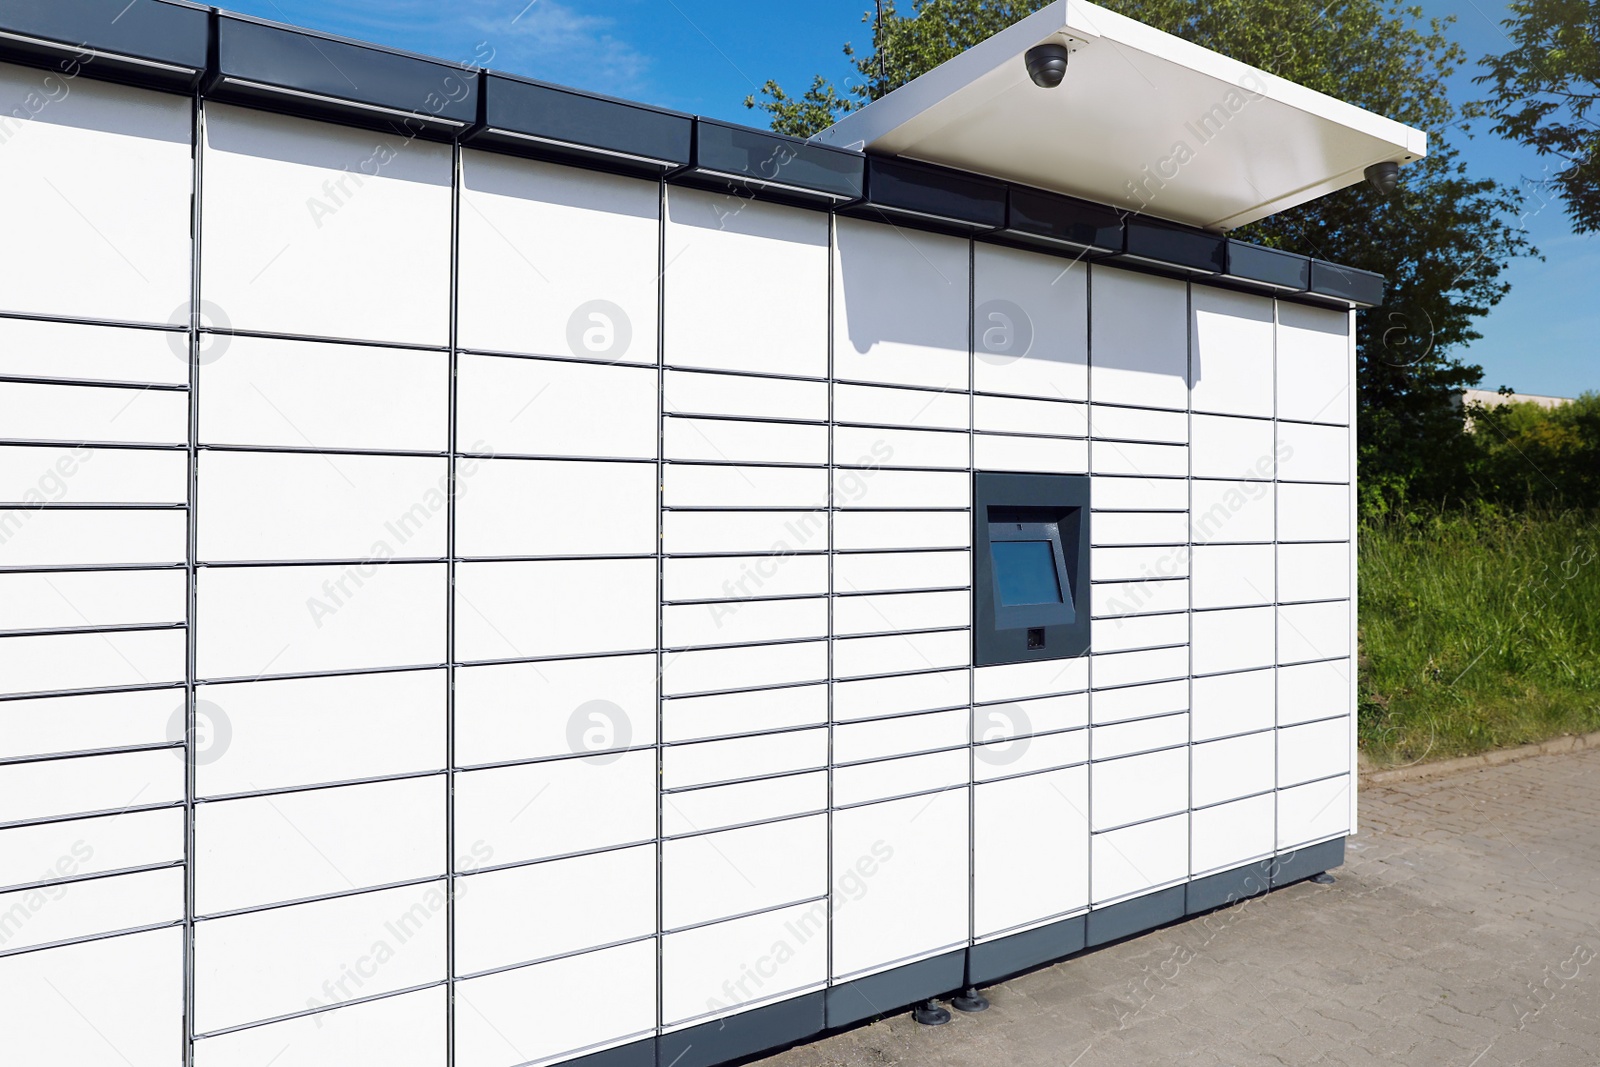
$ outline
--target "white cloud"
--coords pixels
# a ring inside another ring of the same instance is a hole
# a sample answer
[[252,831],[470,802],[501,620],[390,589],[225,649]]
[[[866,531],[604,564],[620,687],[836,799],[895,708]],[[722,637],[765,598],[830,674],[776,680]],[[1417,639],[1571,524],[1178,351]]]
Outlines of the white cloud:
[[[269,18],[293,23],[319,25],[356,39],[380,42],[454,62],[468,62],[522,75],[621,96],[648,95],[647,79],[652,60],[623,37],[619,18],[587,13],[565,0],[480,0],[346,0],[317,8],[319,17],[311,22],[299,11],[300,1],[238,4]],[[481,59],[492,48],[492,60]]]
[[496,52],[491,66],[538,78],[626,96],[642,93],[651,59],[617,34],[618,19],[581,12],[558,0],[511,0],[507,3],[471,0],[466,20]]

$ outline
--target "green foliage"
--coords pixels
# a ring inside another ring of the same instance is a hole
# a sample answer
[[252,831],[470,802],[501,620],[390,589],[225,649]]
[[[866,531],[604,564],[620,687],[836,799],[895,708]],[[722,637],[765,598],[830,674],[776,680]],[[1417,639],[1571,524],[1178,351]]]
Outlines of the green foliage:
[[774,81],[768,80],[761,91],[768,98],[758,104],[754,97],[746,97],[746,107],[759,107],[770,115],[770,128],[778,133],[806,139],[836,122],[838,118],[861,105],[850,93],[842,93],[821,75],[816,75],[809,89],[799,98],[792,97]]
[[1475,453],[1472,462],[1472,483],[1478,497],[1508,508],[1566,506],[1600,509],[1600,393],[1588,393],[1568,405],[1551,409],[1531,403],[1509,403],[1495,408],[1475,407],[1471,413],[1474,432],[1469,435]]
[[1515,0],[1509,6],[1513,17],[1504,21],[1513,49],[1481,61],[1490,71],[1475,80],[1491,85],[1496,98],[1477,108],[1495,119],[1494,131],[1514,139],[1557,161],[1548,183],[1563,200],[1578,232],[1600,232],[1600,0]]
[[[1512,189],[1472,175],[1447,137],[1462,119],[1447,96],[1447,81],[1466,59],[1445,33],[1451,20],[1423,20],[1421,9],[1384,0],[1170,0],[1103,0],[1107,7],[1285,78],[1430,132],[1430,157],[1403,169],[1400,189],[1387,200],[1360,184],[1244,228],[1239,237],[1381,273],[1389,281],[1385,305],[1358,317],[1362,497],[1367,512],[1458,500],[1468,487],[1465,473],[1475,454],[1473,441],[1464,439],[1456,394],[1481,380],[1482,370],[1454,356],[1459,346],[1480,336],[1473,324],[1507,293],[1502,271],[1513,256],[1534,251],[1511,220],[1519,206]],[[768,112],[774,129],[805,137],[1045,5],[1042,1],[921,0],[906,18],[889,3],[866,56],[845,47],[859,75],[841,90],[819,77],[801,99],[790,98],[775,82],[746,104]],[[1159,191],[1147,209],[1160,214]]]
[[1454,513],[1426,513],[1366,520],[1360,531],[1361,644],[1358,729],[1362,750],[1377,764],[1391,764],[1446,758],[1600,729],[1600,591],[1600,512],[1528,511],[1510,514],[1484,506]]
[[1471,175],[1446,135],[1460,118],[1447,95],[1447,80],[1464,62],[1464,52],[1445,35],[1451,20],[1422,20],[1422,10],[1380,0],[1340,0],[1328,5],[1296,0],[1107,0],[1112,9],[1267,71],[1430,133],[1430,156],[1403,169],[1400,188],[1387,200],[1363,183],[1241,229],[1235,236],[1380,273],[1388,280],[1384,306],[1357,316],[1360,459],[1364,504],[1369,513],[1416,501],[1452,502],[1465,490],[1462,474],[1473,454],[1472,443],[1463,439],[1457,393],[1481,380],[1482,368],[1462,362],[1452,352],[1479,335],[1474,323],[1507,293],[1502,270],[1513,256],[1531,251],[1523,234],[1509,222],[1519,205],[1510,188]]
[[772,130],[798,137],[811,137],[847,114],[912,80],[1048,4],[1048,0],[913,0],[912,15],[900,15],[893,0],[885,0],[881,24],[874,11],[862,15],[862,22],[872,28],[871,51],[861,56],[849,42],[842,49],[856,71],[841,91],[819,74],[802,98],[794,98],[769,79],[761,89],[762,98],[746,97],[745,106],[767,112]]

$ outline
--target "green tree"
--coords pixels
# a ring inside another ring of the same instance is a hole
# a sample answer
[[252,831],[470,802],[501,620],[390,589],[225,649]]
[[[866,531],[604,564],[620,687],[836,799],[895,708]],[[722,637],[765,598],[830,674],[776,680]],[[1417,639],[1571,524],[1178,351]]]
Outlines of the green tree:
[[767,112],[773,131],[808,138],[849,113],[923,74],[1051,2],[1041,0],[914,0],[912,16],[899,14],[894,0],[883,0],[881,22],[874,11],[863,15],[862,22],[872,28],[869,52],[860,55],[849,42],[842,49],[856,72],[841,89],[819,74],[801,98],[792,98],[774,81],[766,81],[760,98],[747,96],[744,106]]
[[1509,6],[1513,17],[1504,21],[1513,50],[1480,61],[1490,71],[1474,80],[1491,85],[1496,97],[1479,108],[1494,119],[1494,131],[1518,141],[1558,163],[1548,182],[1566,206],[1577,231],[1600,232],[1600,0],[1515,0]]
[[1600,508],[1600,393],[1590,392],[1567,404],[1553,408],[1514,399],[1496,407],[1475,407],[1471,413],[1473,437],[1483,452],[1475,475],[1482,497],[1510,507],[1562,508]]
[[[1462,119],[1447,97],[1446,82],[1465,62],[1465,53],[1445,35],[1450,20],[1423,20],[1421,9],[1386,0],[1337,0],[1325,6],[1315,0],[1102,0],[1116,11],[1259,68],[1430,132],[1430,156],[1406,168],[1398,192],[1385,199],[1364,185],[1349,188],[1241,229],[1235,236],[1381,273],[1389,280],[1385,305],[1360,317],[1358,348],[1363,481],[1368,507],[1379,509],[1409,498],[1445,501],[1463,492],[1476,447],[1463,433],[1456,392],[1481,380],[1482,370],[1453,355],[1461,345],[1480,336],[1473,324],[1509,291],[1501,276],[1511,256],[1533,251],[1513,219],[1520,204],[1512,189],[1470,174],[1449,138]],[[874,48],[864,56],[845,48],[860,77],[841,90],[820,76],[798,101],[769,81],[762,98],[746,102],[769,113],[775,130],[807,136],[1044,5],[980,0],[922,0],[907,17],[887,4],[881,24],[868,14]]]
[[1235,236],[1380,273],[1388,280],[1384,306],[1358,316],[1358,378],[1363,502],[1372,511],[1413,499],[1447,503],[1469,493],[1477,444],[1463,433],[1457,393],[1481,380],[1482,370],[1455,355],[1464,344],[1481,336],[1474,325],[1510,288],[1500,277],[1512,256],[1533,251],[1516,221],[1520,201],[1512,189],[1470,173],[1450,137],[1463,118],[1448,97],[1447,82],[1465,61],[1465,52],[1446,36],[1451,19],[1422,20],[1422,9],[1379,0],[1340,0],[1326,7],[1301,0],[1112,0],[1112,6],[1123,13],[1262,69],[1430,133],[1429,157],[1404,169],[1399,189],[1386,199],[1365,185],[1351,187],[1243,228]]

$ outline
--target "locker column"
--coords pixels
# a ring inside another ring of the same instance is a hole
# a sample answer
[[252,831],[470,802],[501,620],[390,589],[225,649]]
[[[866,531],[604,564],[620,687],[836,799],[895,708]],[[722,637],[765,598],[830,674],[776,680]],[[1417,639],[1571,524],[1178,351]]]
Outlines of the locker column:
[[[1274,834],[1274,653],[1269,607],[1274,601],[1274,444],[1272,437],[1274,354],[1273,303],[1270,299],[1195,286],[1192,292],[1191,334],[1194,423],[1194,479],[1192,483],[1193,601],[1195,612],[1195,679],[1193,684],[1192,827],[1191,874],[1198,876],[1236,867],[1272,854]],[[1249,889],[1267,888],[1258,876]]]
[[[1189,618],[1170,583],[1188,575],[1187,525],[1182,511],[1161,510],[1177,502],[1174,488],[1161,482],[1186,478],[1190,462],[1183,416],[1188,406],[1187,286],[1182,282],[1097,266],[1091,269],[1090,430],[1096,509],[1119,503],[1130,510],[1095,514],[1091,570],[1097,587],[1110,582],[1116,587],[1100,597],[1100,608],[1111,613],[1095,619],[1091,680],[1091,904],[1098,910],[1172,885],[1187,877],[1188,801]],[[1121,928],[1091,912],[1089,934],[1091,943],[1121,935]],[[1112,601],[1132,596],[1155,611],[1129,614]],[[1164,916],[1173,913],[1171,892],[1144,902]],[[1182,888],[1176,894],[1177,915],[1182,911]]]
[[0,63],[0,190],[10,210],[0,268],[0,986],[9,992],[0,1055],[5,1062],[180,1062],[183,1054],[186,788],[188,443],[193,100]]
[[[1083,920],[1066,921],[1087,909],[1089,854],[1089,674],[1087,657],[974,668],[973,950],[968,980],[982,984],[1042,960],[1067,955],[1083,946]],[[979,469],[1081,475],[1088,470],[1088,267],[1080,262],[978,243],[974,251],[974,356],[975,466]]]
[[[663,1058],[689,1067],[821,1029],[820,990],[827,978],[828,545],[827,303],[829,216],[752,200],[744,193],[669,187],[665,246],[663,426],[664,470],[662,878]],[[724,1020],[750,1011],[739,1025]]]
[[1297,847],[1352,833],[1353,747],[1351,632],[1351,562],[1352,556],[1350,383],[1352,314],[1279,302],[1277,331],[1278,501],[1278,711],[1277,724],[1278,848],[1284,863]]
[[[349,1041],[384,1056],[445,1056],[448,913],[445,775],[449,325],[452,153],[449,146],[218,104],[206,104],[202,161],[198,499],[197,706],[232,732],[226,751],[196,767],[195,1063],[246,1062],[290,1045],[310,1063],[335,1058]],[[369,161],[392,151],[381,169]]]
[[[903,1003],[954,988],[962,982],[962,953],[969,936],[970,622],[969,243],[957,239],[840,217],[836,224],[833,304],[835,591],[833,662],[833,939],[828,1023],[838,1026],[876,1013],[873,1002]],[[867,977],[894,968],[879,987]]]
[[628,1044],[651,1055],[656,1023],[657,324],[660,187],[658,183],[471,150],[462,150],[456,425],[456,538],[455,849],[457,881],[455,1065],[485,1067],[572,1056]]

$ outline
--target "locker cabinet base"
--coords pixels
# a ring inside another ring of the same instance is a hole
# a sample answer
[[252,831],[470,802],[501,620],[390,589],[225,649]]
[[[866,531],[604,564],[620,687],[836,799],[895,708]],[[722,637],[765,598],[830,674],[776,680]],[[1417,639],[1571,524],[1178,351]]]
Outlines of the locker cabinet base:
[[1264,894],[1272,888],[1273,860],[1264,860],[1194,880],[1187,887],[1186,915],[1194,915],[1204,913],[1247,899]]
[[972,985],[986,985],[1080,952],[1086,945],[1086,916],[1081,915],[1048,925],[973,946],[967,952],[967,984]]
[[1178,885],[1168,889],[1090,912],[1088,918],[1086,943],[1089,948],[1130,937],[1183,918],[1185,914],[1186,885]]
[[824,994],[820,991],[661,1036],[659,1040],[659,1063],[676,1067],[709,1067],[788,1045],[819,1033],[824,1027]]
[[1343,864],[1345,853],[1345,838],[1334,840],[1304,847],[1273,859],[1263,860],[1194,880],[1187,884],[1186,915],[1193,915],[1212,910],[1311,878]]
[[827,1025],[830,1029],[847,1025],[880,1015],[900,1010],[905,1006],[962,988],[968,950],[957,950],[946,954],[835,986],[827,991]]
[[617,1047],[569,1061],[564,1067],[656,1067],[656,1039],[645,1039],[633,1043]]
[[1276,889],[1327,871],[1343,864],[1345,853],[1345,838],[1340,838],[1319,844],[1308,846],[1278,857],[1273,867],[1272,888]]
[[719,1020],[570,1061],[561,1067],[709,1067],[766,1054],[834,1030],[1036,969],[1096,947],[1306,880],[1344,863],[1345,840],[1340,838],[1201,878],[1165,890],[1023,932],[976,945]]

